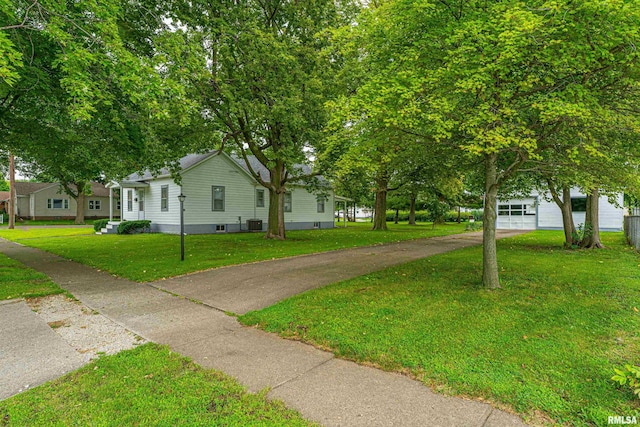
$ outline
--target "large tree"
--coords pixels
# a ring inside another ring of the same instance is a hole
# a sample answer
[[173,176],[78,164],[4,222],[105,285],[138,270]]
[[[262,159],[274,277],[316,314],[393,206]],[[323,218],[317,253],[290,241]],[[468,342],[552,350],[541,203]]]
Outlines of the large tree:
[[[607,118],[614,114],[633,115],[628,100],[637,98],[638,76],[640,9],[636,2],[563,1],[549,2],[543,0],[526,2],[511,0],[496,2],[474,1],[461,2],[447,1],[398,0],[385,3],[372,13],[373,17],[362,23],[370,35],[359,45],[374,57],[386,57],[386,61],[377,59],[375,77],[361,87],[358,95],[387,112],[386,122],[427,136],[424,140],[453,145],[483,162],[485,198],[483,261],[483,284],[489,288],[499,288],[499,281],[495,239],[496,197],[500,189],[526,162],[539,156],[557,133],[567,129],[591,129],[594,117]],[[607,150],[592,137],[597,133],[579,132],[581,143],[585,150],[602,153]]]
[[35,164],[43,175],[60,180],[63,185],[75,183],[77,187],[96,177],[111,178],[121,166],[139,168],[141,142],[150,131],[148,120],[164,115],[160,108],[160,76],[154,64],[155,54],[152,41],[157,28],[162,22],[153,3],[108,0],[99,2],[68,2],[56,0],[11,0],[0,3],[0,119],[0,149],[14,152],[25,162]]
[[[295,165],[310,164],[309,155],[324,137],[322,133],[326,120],[325,102],[332,90],[332,63],[320,53],[327,40],[319,32],[346,22],[342,3],[333,1],[301,2],[284,0],[240,2],[222,0],[167,4],[167,14],[175,27],[164,32],[161,53],[168,78],[187,88],[185,97],[197,103],[210,131],[209,143],[204,148],[218,148],[228,150],[243,158],[252,176],[269,191],[269,212],[267,238],[285,239],[284,198],[288,183],[311,179],[318,173]],[[257,160],[269,173],[261,173],[252,159]]]

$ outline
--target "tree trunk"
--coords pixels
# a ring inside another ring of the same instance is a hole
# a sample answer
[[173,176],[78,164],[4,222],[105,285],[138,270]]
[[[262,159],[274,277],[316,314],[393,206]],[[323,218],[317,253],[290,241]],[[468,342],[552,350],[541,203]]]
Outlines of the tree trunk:
[[483,221],[483,285],[489,289],[495,289],[500,288],[497,259],[496,238],[496,223],[497,215],[496,211],[498,186],[497,173],[497,154],[491,153],[485,155],[485,203]]
[[579,244],[577,238],[577,234],[572,214],[572,209],[570,192],[570,188],[566,186],[562,187],[563,193],[562,198],[560,198],[551,180],[547,180],[549,190],[554,201],[561,210],[563,222],[563,228],[565,237],[564,248],[570,248]]
[[74,224],[80,225],[85,223],[85,212],[84,208],[85,200],[85,196],[84,192],[79,192],[75,199],[76,201],[76,213],[75,217]]
[[283,188],[276,189],[275,186],[269,186],[269,202],[268,225],[265,239],[272,239],[285,240],[286,236],[284,222],[284,197],[285,189]]
[[584,236],[580,243],[580,247],[589,249],[596,248],[602,248],[604,247],[600,240],[599,229],[599,190],[595,188],[587,195],[586,208],[584,230]]
[[76,183],[77,194],[73,197],[76,202],[76,213],[75,217],[74,224],[80,225],[85,223],[85,211],[84,207],[85,203],[85,195],[86,183]]
[[85,203],[85,194],[87,183],[83,182],[73,183],[76,188],[76,192],[74,195],[70,186],[66,190],[67,194],[71,196],[76,202],[76,213],[74,223],[80,225],[85,223],[85,211],[84,207]]
[[409,215],[408,224],[411,225],[416,225],[416,218],[415,220],[416,215],[415,208],[416,200],[416,196],[412,194],[411,196],[410,194],[410,204]]
[[285,240],[286,238],[284,215],[284,199],[286,191],[285,182],[286,172],[284,163],[280,160],[276,160],[275,165],[269,169],[270,177],[270,181],[268,186],[269,192],[269,206],[267,231],[265,235],[265,239],[270,239]]
[[388,183],[386,179],[382,178],[377,180],[376,181],[376,194],[373,224],[373,230],[387,230],[386,218],[387,202],[386,203]]
[[462,207],[458,206],[458,207],[457,211],[458,210],[457,214],[458,212],[457,219],[457,223],[460,224],[461,222],[461,208]]
[[15,162],[13,154],[9,152],[9,165],[10,193],[8,215],[8,229],[15,229],[15,217],[17,197],[15,186]]
[[397,224],[398,224],[399,220],[399,209],[397,209],[395,210],[394,223]]

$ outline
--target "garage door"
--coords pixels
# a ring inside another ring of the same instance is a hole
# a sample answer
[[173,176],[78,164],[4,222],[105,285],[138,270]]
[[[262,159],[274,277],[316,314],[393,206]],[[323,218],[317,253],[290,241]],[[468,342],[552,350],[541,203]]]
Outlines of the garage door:
[[497,229],[536,229],[537,225],[536,208],[536,199],[532,198],[523,199],[504,201],[500,201],[498,205],[498,212]]

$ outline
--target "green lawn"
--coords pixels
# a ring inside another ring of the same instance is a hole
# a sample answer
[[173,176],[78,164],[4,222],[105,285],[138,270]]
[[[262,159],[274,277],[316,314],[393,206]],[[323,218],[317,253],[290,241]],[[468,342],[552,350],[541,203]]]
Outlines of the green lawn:
[[64,292],[61,288],[50,280],[48,276],[31,269],[9,258],[0,253],[0,300],[6,300],[11,299],[37,297],[62,293]]
[[287,241],[264,240],[263,233],[236,233],[209,235],[186,235],[185,240],[186,261],[180,262],[180,237],[176,235],[158,234],[114,235],[94,235],[92,229],[58,229],[0,230],[0,237],[45,250],[76,261],[137,281],[148,281],[216,267],[332,250],[452,234],[464,232],[466,224],[446,223],[433,229],[430,223],[415,226],[389,224],[389,232],[373,232],[369,223],[350,223],[347,228],[294,231],[287,232]]
[[0,426],[19,426],[83,425],[102,426],[157,425],[168,426],[307,426],[312,425],[295,412],[286,408],[279,402],[267,401],[264,395],[247,393],[236,381],[219,372],[204,369],[164,347],[153,344],[147,344],[136,349],[122,352],[116,355],[103,357],[75,372],[11,398],[0,402]]
[[[18,227],[25,226],[31,226],[54,225],[74,225],[74,220],[23,220],[21,221],[16,221],[14,225]],[[8,224],[8,220],[5,214],[4,220],[0,227],[6,227]],[[85,219],[85,225],[91,225],[96,220],[90,219]]]
[[241,322],[330,349],[341,357],[380,366],[385,369],[410,373],[425,383],[446,393],[479,397],[506,405],[535,423],[543,422],[545,415],[564,425],[606,425],[608,415],[639,415],[640,403],[628,390],[619,389],[611,379],[614,368],[625,363],[640,364],[640,256],[624,244],[622,233],[603,233],[606,250],[562,250],[562,233],[540,231],[498,242],[502,290],[488,291],[481,288],[481,247],[470,248],[428,258],[305,293],[258,312],[249,313],[240,318]]

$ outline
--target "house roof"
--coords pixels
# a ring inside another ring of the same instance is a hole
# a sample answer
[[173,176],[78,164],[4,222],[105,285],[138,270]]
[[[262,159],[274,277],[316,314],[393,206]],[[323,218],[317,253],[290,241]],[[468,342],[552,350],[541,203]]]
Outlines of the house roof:
[[[207,153],[195,154],[190,154],[184,157],[179,160],[179,170],[184,171],[193,167],[211,157],[220,154],[218,149]],[[141,174],[136,173],[129,176],[124,182],[149,180],[154,178],[170,176],[170,170],[167,168],[163,168],[158,175],[154,175],[148,170]],[[258,173],[264,181],[270,181],[270,174],[268,169],[254,156],[248,156],[249,163],[254,172]],[[226,155],[253,178],[249,168],[243,158],[235,156],[229,156],[223,153],[221,154]],[[302,174],[310,174],[312,170],[309,165],[298,164],[293,167],[302,172]],[[326,181],[320,175],[318,178],[322,181]]]
[[[206,153],[194,154],[189,154],[180,159],[179,160],[179,170],[183,171],[190,168],[215,155],[219,152],[217,150]],[[127,177],[126,181],[140,181],[152,179],[159,177],[170,176],[170,169],[166,167],[161,169],[157,175],[154,175],[151,171],[147,170],[141,174],[135,173]]]
[[9,199],[10,197],[10,192],[6,191],[0,191],[0,202],[3,202]]
[[[265,181],[270,181],[270,173],[268,169],[254,156],[248,156],[247,158],[251,167],[253,171],[259,174],[261,178]],[[312,169],[309,165],[301,164],[297,164],[293,166],[297,172],[301,172],[301,175],[307,175],[312,173]],[[234,156],[230,156],[237,164],[250,174],[251,174],[250,170],[245,161],[241,158]],[[319,176],[318,178],[322,181],[324,181],[323,177]]]
[[27,182],[16,182],[15,187],[17,196],[25,196],[44,189],[57,185],[59,184],[54,183],[49,183]]
[[[30,194],[35,193],[54,186],[59,186],[59,183],[48,183],[26,182],[15,182],[16,194],[19,196],[26,196]],[[93,196],[100,197],[109,197],[109,190],[103,184],[95,182],[91,182],[91,191]],[[75,189],[75,185],[71,187]]]

